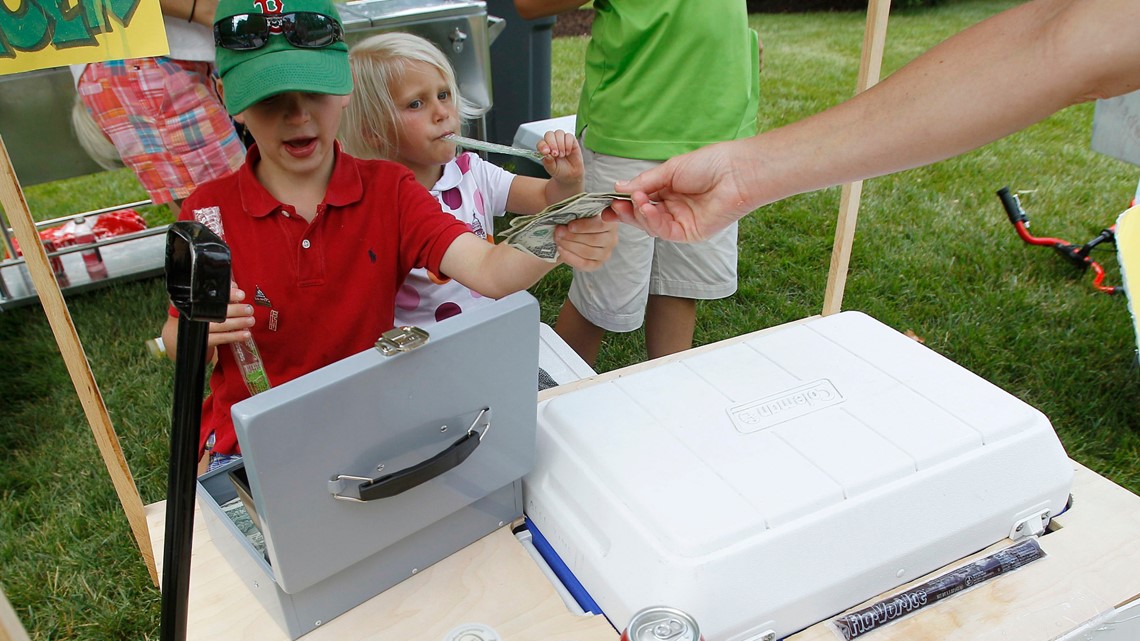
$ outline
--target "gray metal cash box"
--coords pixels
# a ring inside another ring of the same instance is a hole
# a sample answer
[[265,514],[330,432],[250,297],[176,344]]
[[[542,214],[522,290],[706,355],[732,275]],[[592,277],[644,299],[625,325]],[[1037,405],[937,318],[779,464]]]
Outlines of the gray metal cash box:
[[[244,459],[200,477],[196,491],[214,543],[267,610],[293,640],[522,515],[521,477],[532,468],[535,456],[539,315],[537,301],[522,292],[432,326],[426,344],[385,357],[378,348],[351,356],[235,405],[232,412]],[[264,537],[264,554],[256,548],[221,507],[238,497],[234,476],[247,479],[251,512]]]

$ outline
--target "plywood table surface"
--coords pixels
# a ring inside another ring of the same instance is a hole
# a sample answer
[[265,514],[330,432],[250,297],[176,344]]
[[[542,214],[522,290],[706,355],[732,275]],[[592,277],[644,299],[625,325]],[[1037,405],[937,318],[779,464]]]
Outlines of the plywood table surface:
[[[1054,520],[1054,530],[1039,540],[1048,556],[1010,574],[1003,575],[861,637],[870,641],[1051,641],[1140,595],[1140,498],[1075,462],[1074,507]],[[544,575],[508,528],[501,529],[306,635],[304,641],[441,641],[459,624],[480,623],[491,627],[506,641],[616,641],[618,635],[603,617],[571,614]],[[202,520],[196,514],[187,636],[188,640],[288,641],[215,547]],[[165,502],[146,506],[155,555],[161,571]],[[790,637],[788,641],[834,641],[840,637],[824,621]],[[1011,544],[1004,541],[929,576],[937,575]],[[894,590],[851,609],[862,607],[900,590]]]
[[[1050,532],[1039,539],[1047,557],[1009,574],[1003,575],[860,637],[869,641],[1053,641],[1140,595],[1140,497],[1074,462],[1073,508],[1054,519]],[[501,529],[302,637],[306,641],[441,641],[460,624],[479,623],[493,628],[504,641],[617,641],[618,635],[603,616],[572,615],[533,559],[506,527]],[[188,640],[287,641],[286,637],[219,553],[201,519],[196,513],[193,549],[188,626]],[[543,391],[539,401],[675,360],[666,357]],[[146,506],[154,554],[161,569],[165,503]],[[787,641],[836,641],[840,636],[824,621],[789,637]],[[1012,544],[1005,540],[910,584],[914,585]],[[743,340],[777,328],[770,328],[697,349],[704,350]],[[852,608],[858,609],[904,589],[900,587]]]
[[[1075,463],[1072,509],[1054,519],[1052,531],[1038,539],[1047,556],[1009,574],[996,577],[967,592],[961,593],[858,638],[874,641],[1051,641],[1114,608],[1140,596],[1140,497]],[[837,641],[838,635],[825,621],[790,637],[787,641]],[[907,585],[914,585],[1012,544],[1007,539],[979,553]],[[899,588],[851,609],[856,611],[890,594],[899,593]]]
[[[616,641],[618,635],[604,617],[572,614],[567,608],[551,584],[507,526],[500,529],[300,638],[306,641],[441,641],[458,625],[475,623],[486,625],[509,641]],[[289,641],[287,637],[217,550],[200,514],[196,509],[187,626],[187,641]],[[165,501],[146,506],[155,556],[161,573],[165,516]]]

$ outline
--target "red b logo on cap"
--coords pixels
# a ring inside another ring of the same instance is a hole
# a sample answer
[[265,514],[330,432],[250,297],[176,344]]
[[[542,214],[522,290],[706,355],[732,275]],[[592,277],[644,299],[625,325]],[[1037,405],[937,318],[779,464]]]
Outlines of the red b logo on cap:
[[[280,0],[254,0],[253,4],[259,9],[261,13],[269,15],[278,15],[282,13],[283,7]],[[275,25],[275,29],[270,29],[280,34],[280,27]]]

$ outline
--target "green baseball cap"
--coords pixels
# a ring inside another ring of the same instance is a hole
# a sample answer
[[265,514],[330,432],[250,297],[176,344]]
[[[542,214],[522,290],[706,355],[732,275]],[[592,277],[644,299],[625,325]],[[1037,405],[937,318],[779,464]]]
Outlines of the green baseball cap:
[[[233,116],[260,101],[274,95],[291,91],[340,95],[350,94],[353,88],[347,45],[342,39],[322,48],[305,48],[293,46],[281,33],[272,33],[263,47],[239,51],[216,46],[216,64],[224,85],[224,100],[227,111]],[[229,22],[233,16],[245,14],[264,15],[270,17],[298,12],[316,13],[333,18],[343,31],[343,23],[331,0],[220,0],[215,16],[215,24]]]

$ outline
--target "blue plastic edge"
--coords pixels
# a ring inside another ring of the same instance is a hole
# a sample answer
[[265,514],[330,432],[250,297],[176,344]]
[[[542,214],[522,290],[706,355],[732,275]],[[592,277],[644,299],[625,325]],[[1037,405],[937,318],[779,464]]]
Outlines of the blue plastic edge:
[[532,542],[540,555],[583,610],[591,614],[604,614],[601,609],[561,559],[538,529],[529,518],[525,518],[525,524],[532,537]]

